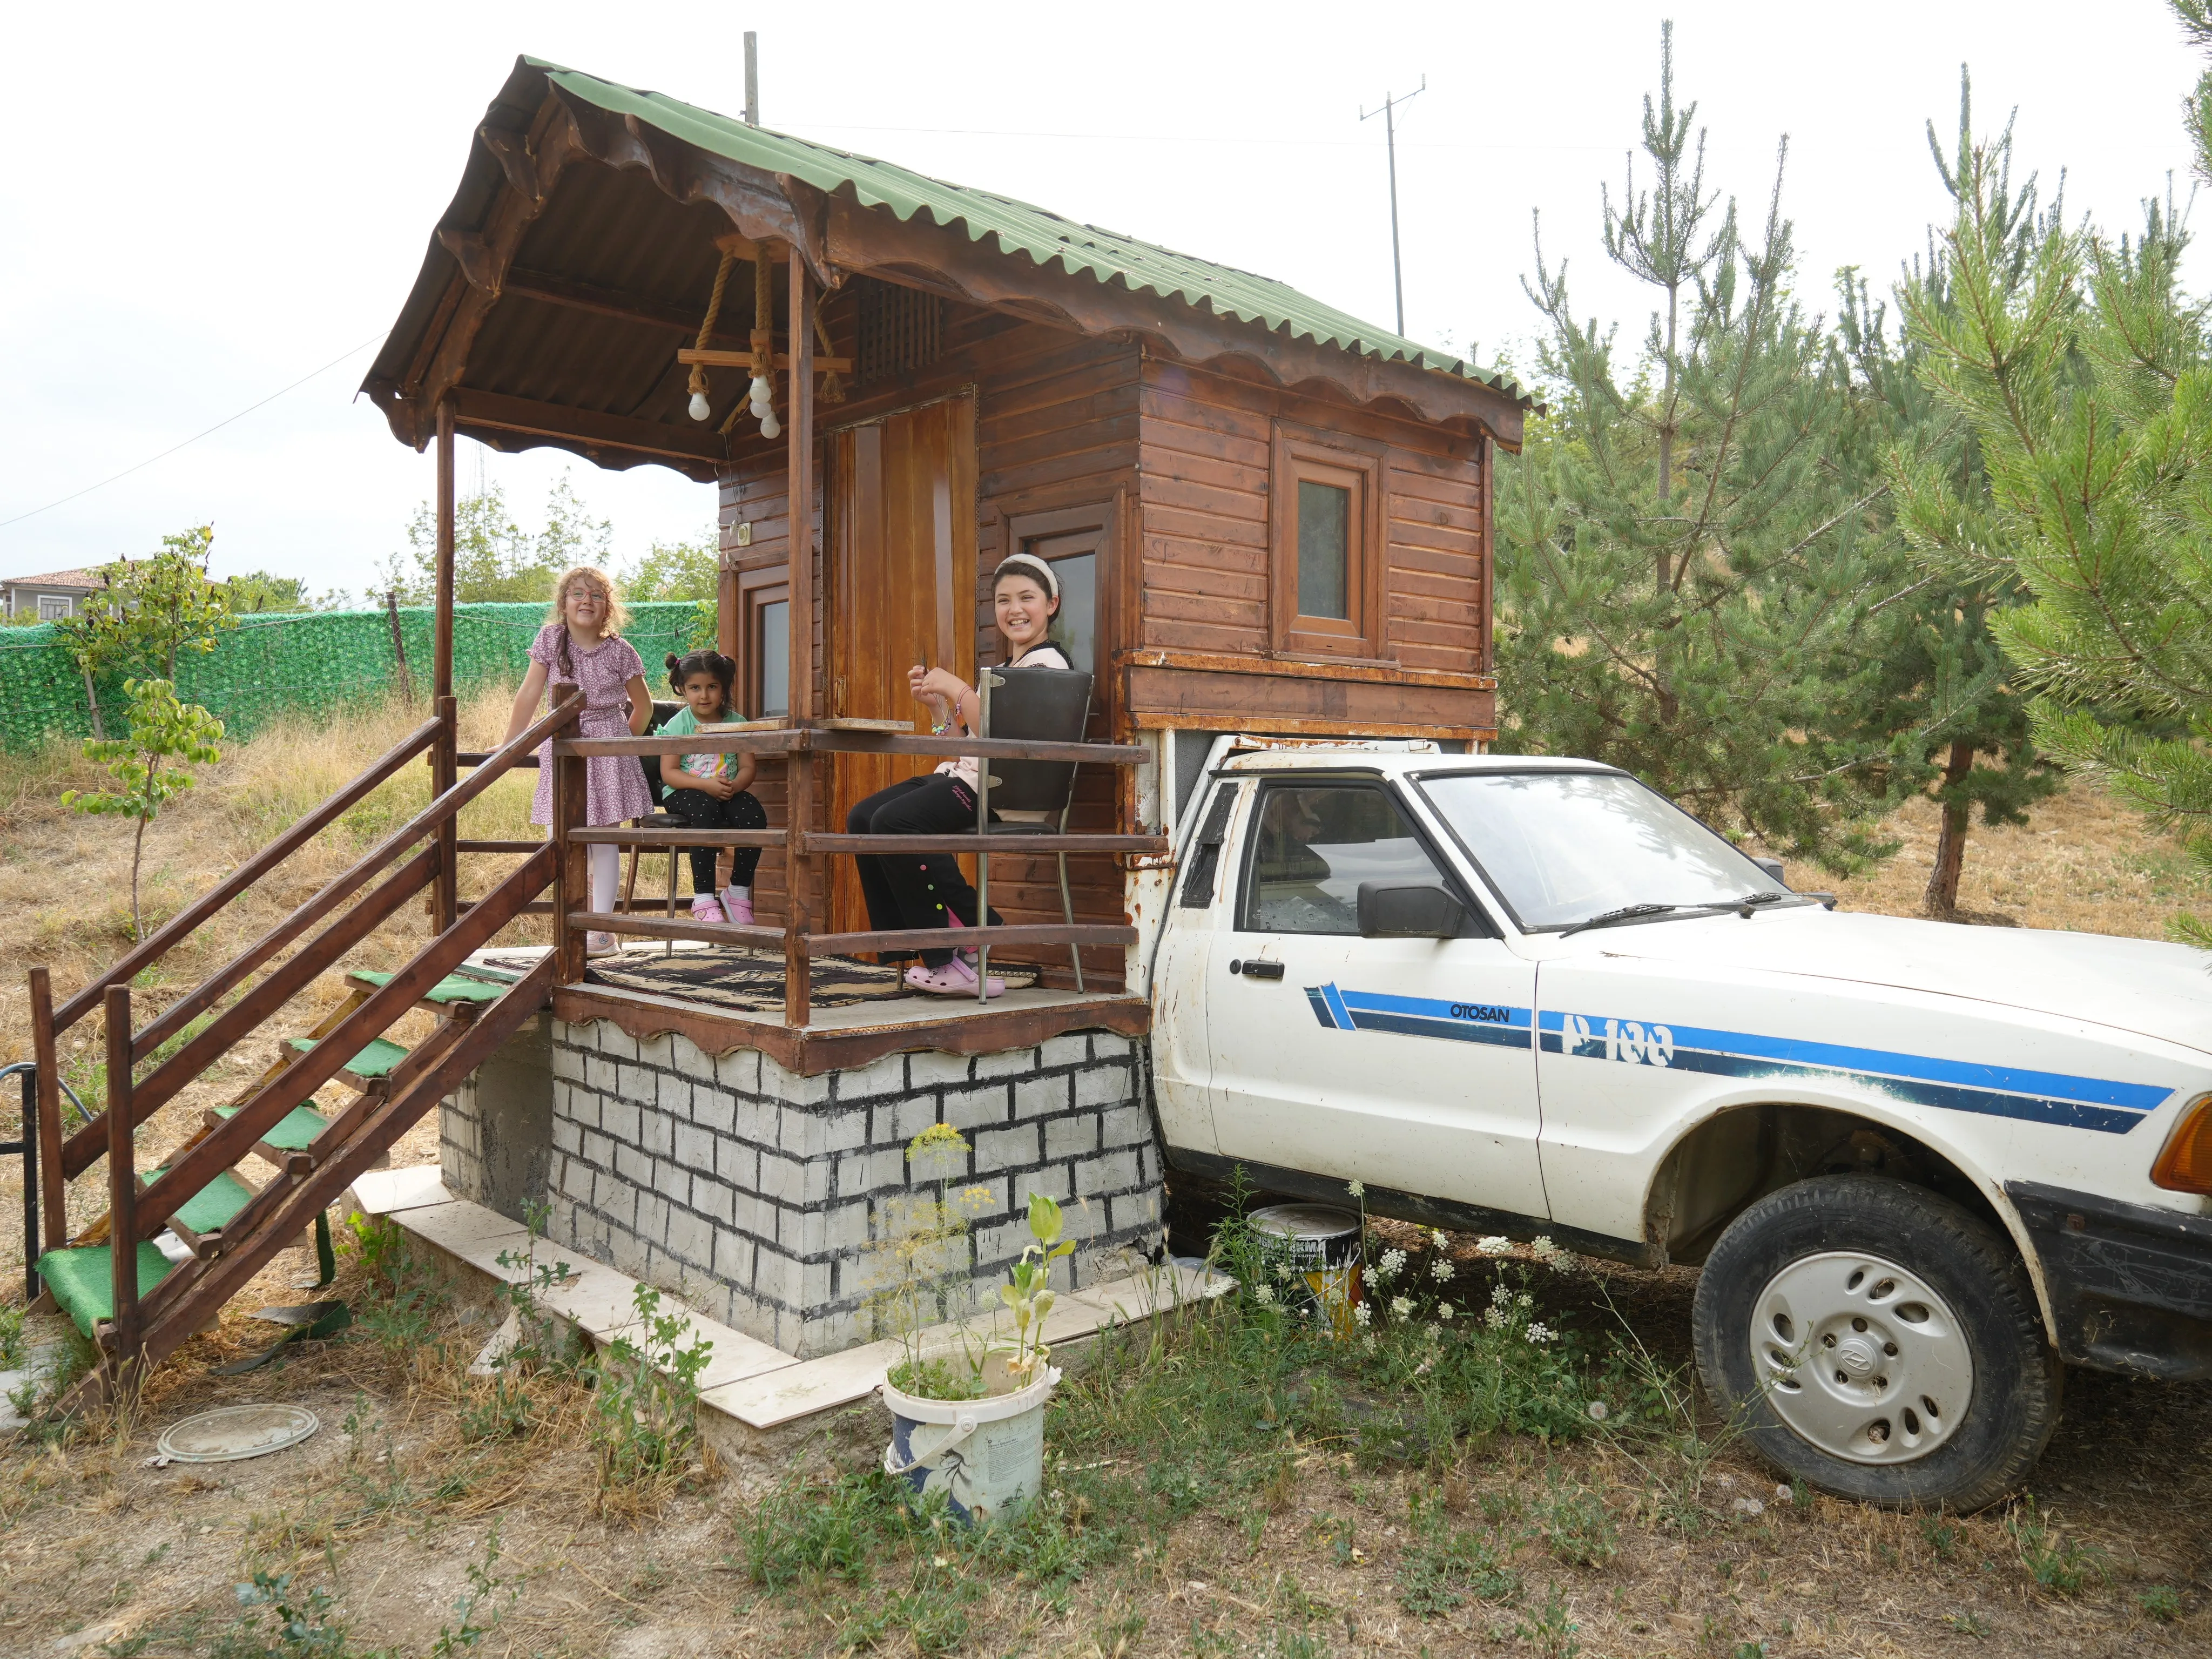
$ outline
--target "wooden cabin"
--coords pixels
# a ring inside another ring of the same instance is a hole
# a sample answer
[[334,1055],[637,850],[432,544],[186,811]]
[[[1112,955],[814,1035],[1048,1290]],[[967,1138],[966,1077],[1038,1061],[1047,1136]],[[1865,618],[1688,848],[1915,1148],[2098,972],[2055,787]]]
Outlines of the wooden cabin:
[[[526,58],[489,107],[413,289],[364,386],[399,439],[419,447],[457,430],[501,451],[554,445],[609,467],[668,465],[720,489],[721,647],[738,660],[747,713],[796,725],[913,716],[907,665],[945,663],[968,678],[993,650],[988,574],[1006,551],[1026,548],[1060,566],[1069,635],[1097,677],[1095,739],[1146,747],[1156,766],[1085,769],[1076,828],[1124,835],[1162,828],[1207,738],[1220,732],[1437,738],[1457,748],[1492,736],[1490,493],[1494,447],[1518,447],[1527,398],[1506,376],[1418,347],[1268,279]],[[840,831],[849,804],[934,757],[850,753],[823,757],[800,817],[812,830]],[[848,858],[798,861],[811,930],[848,935],[867,927]],[[993,901],[1010,922],[1060,921],[1051,860],[994,857]],[[692,363],[768,349],[787,367],[774,376],[777,438],[747,410],[747,369],[706,363],[708,419],[690,418]],[[1079,921],[1122,922],[1125,854],[1077,860]],[[771,849],[757,884],[762,920],[788,920],[792,860]],[[790,823],[787,769],[769,759],[758,789],[775,824]],[[1121,951],[1090,945],[1085,976],[1118,983]],[[1066,978],[1065,951],[1040,951],[1049,977]],[[805,503],[794,562],[793,499]]]

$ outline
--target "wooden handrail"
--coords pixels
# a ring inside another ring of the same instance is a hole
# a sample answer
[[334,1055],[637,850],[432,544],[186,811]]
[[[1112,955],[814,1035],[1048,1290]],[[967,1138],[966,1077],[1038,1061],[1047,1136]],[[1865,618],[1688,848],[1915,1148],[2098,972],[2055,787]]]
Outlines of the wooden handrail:
[[168,1170],[147,1188],[139,1202],[140,1237],[151,1237],[173,1212],[222,1170],[232,1166],[280,1121],[342,1068],[370,1039],[382,1033],[453,968],[489,941],[552,877],[556,851],[549,842],[503,879],[492,895],[460,917],[453,929],[433,939],[381,988],[203,1139],[173,1159]]
[[957,947],[964,949],[1066,944],[1126,946],[1137,941],[1137,929],[1129,926],[1057,923],[813,934],[806,941],[811,953],[848,954],[863,951],[915,950]]
[[[458,812],[513,764],[516,756],[526,753],[563,722],[570,711],[565,703],[496,752],[487,764],[434,799],[421,813],[380,842],[373,850],[157,1018],[133,1042],[134,1056],[141,1058],[215,1002],[283,947],[375,877],[427,834]],[[571,701],[580,709],[583,700],[580,692]],[[434,735],[437,721],[422,728]]]
[[970,756],[1127,766],[1150,765],[1152,753],[1143,746],[1030,739],[898,734],[801,728],[757,733],[653,735],[639,737],[556,739],[551,747],[555,757],[663,755],[697,751],[704,744],[757,754],[848,753],[951,757]]
[[436,737],[440,723],[433,720],[418,727],[345,786],[306,815],[215,887],[188,905],[156,932],[54,1012],[56,1034],[64,1031],[100,1006],[108,985],[128,982],[183,939],[428,745]]
[[714,942],[781,950],[786,940],[785,930],[780,927],[702,923],[685,919],[680,913],[675,920],[631,913],[614,914],[580,910],[571,912],[567,920],[571,928],[648,938]]
[[[457,766],[473,767],[485,764],[495,751],[458,751],[455,757]],[[513,769],[538,769],[538,760],[533,754],[514,761],[512,764]]]
[[1020,856],[1030,853],[1164,854],[1172,849],[1170,839],[1159,836],[1078,832],[1052,833],[1041,830],[1036,833],[911,835],[802,832],[798,841],[805,852],[844,854],[948,853]]
[[234,1004],[136,1087],[133,1107],[140,1121],[185,1087],[223,1054],[250,1034],[435,878],[440,861],[438,848],[426,848]]
[[770,848],[785,847],[788,832],[784,830],[742,830],[629,829],[616,825],[572,830],[568,838],[576,843],[656,848],[725,847]]

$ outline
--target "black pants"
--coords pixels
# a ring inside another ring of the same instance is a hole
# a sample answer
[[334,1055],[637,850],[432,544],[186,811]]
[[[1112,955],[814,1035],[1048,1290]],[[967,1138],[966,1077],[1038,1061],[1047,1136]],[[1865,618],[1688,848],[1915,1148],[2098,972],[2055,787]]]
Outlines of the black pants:
[[[763,830],[768,827],[767,813],[750,791],[738,791],[726,799],[718,799],[696,788],[670,789],[664,802],[665,810],[689,828],[702,830]],[[703,895],[714,893],[715,848],[694,848],[690,852],[694,892]],[[732,885],[750,888],[763,850],[757,848],[732,848]]]
[[[948,911],[965,927],[977,925],[977,896],[952,854],[921,854],[911,855],[857,855],[855,860],[872,931],[943,927]],[[975,830],[976,799],[966,784],[948,775],[933,775],[902,781],[860,801],[848,812],[847,832],[854,834],[955,834]],[[920,951],[924,965],[940,968],[954,953],[949,947]],[[878,956],[905,956],[907,952],[879,952]]]

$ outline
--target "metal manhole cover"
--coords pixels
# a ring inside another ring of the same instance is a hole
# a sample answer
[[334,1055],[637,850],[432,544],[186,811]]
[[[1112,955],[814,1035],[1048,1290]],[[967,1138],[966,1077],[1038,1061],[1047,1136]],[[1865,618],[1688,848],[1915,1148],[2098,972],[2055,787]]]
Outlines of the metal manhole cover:
[[176,1462],[207,1463],[249,1459],[297,1444],[316,1431],[319,1421],[311,1411],[291,1405],[248,1405],[222,1408],[191,1417],[171,1426],[161,1436],[157,1445],[161,1455]]

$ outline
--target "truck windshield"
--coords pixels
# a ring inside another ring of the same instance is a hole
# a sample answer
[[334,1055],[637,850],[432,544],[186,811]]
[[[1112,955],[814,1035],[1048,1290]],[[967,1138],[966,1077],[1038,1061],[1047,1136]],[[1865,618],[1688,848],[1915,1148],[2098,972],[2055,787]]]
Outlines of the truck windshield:
[[1685,909],[1723,906],[1775,891],[1774,879],[1714,832],[1633,778],[1612,773],[1534,771],[1430,776],[1419,786],[1499,894],[1524,932],[1575,927],[1603,919],[1638,920]]

